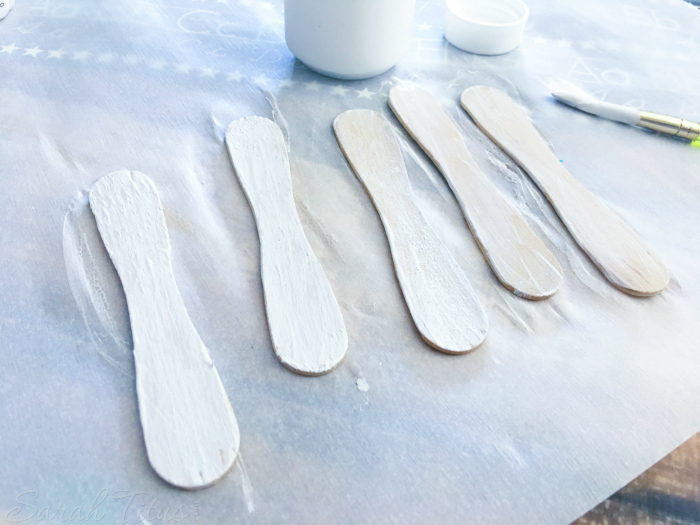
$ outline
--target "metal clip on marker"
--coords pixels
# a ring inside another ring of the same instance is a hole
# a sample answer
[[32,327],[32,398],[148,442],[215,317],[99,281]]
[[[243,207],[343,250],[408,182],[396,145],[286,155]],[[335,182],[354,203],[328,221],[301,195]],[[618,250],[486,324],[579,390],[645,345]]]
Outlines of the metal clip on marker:
[[601,101],[565,81],[558,81],[559,86],[551,93],[557,100],[580,110],[600,117],[634,126],[638,126],[666,134],[695,141],[700,137],[700,123],[660,114]]
[[640,111],[640,119],[637,125],[649,129],[667,134],[684,138],[694,141],[700,137],[700,123],[650,112],[644,111]]

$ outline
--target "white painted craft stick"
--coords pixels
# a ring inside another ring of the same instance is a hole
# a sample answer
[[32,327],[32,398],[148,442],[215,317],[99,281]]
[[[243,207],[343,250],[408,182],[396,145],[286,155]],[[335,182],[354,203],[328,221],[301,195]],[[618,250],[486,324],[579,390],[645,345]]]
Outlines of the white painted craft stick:
[[665,289],[670,279],[670,273],[662,261],[636,232],[569,173],[550,150],[531,122],[524,110],[504,93],[494,88],[479,86],[464,90],[461,100],[463,106],[481,129],[528,173],[548,199],[576,241],[613,285],[628,294],[639,296],[651,296]]
[[346,330],[338,304],[322,267],[312,250],[305,235],[296,210],[292,191],[290,167],[284,138],[278,126],[270,120],[259,117],[249,117],[231,123],[226,132],[226,143],[234,169],[254,214],[260,240],[262,281],[269,328],[276,355],[284,366],[297,373],[312,376],[326,373],[334,369],[345,357],[348,341]]
[[516,295],[533,300],[547,299],[558,290],[562,281],[561,267],[556,259],[515,208],[509,203],[476,165],[457,128],[432,94],[420,87],[395,87],[390,92],[389,105],[405,128],[431,158],[443,174],[459,203],[471,231],[485,258],[498,278],[505,287]]
[[232,466],[239,450],[239,431],[234,414],[213,362],[188,315],[173,275],[170,244],[161,203],[154,184],[147,176],[137,172],[119,171],[101,178],[90,191],[90,206],[95,216],[100,234],[120,277],[127,300],[133,338],[139,411],[149,461],[158,475],[171,484],[184,489],[197,489],[211,485],[223,477]]
[[417,205],[412,191],[399,145],[388,122],[378,113],[368,110],[349,110],[335,119],[334,128],[337,140],[346,158],[375,205],[387,234],[397,277],[414,322],[425,341],[437,349],[447,353],[464,353],[477,347],[485,339],[488,323],[485,312],[467,279],[453,258],[434,233]]

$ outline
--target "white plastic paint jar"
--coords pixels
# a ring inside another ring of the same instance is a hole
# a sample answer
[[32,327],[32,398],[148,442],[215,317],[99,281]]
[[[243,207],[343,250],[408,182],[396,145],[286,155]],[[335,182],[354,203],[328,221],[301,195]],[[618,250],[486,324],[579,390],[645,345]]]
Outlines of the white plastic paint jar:
[[412,28],[415,0],[285,0],[285,29],[286,43],[293,54],[311,69],[325,75],[341,79],[360,79],[372,77],[383,73],[398,63],[408,50]]
[[15,0],[0,0],[0,20],[4,19],[12,8],[14,6]]

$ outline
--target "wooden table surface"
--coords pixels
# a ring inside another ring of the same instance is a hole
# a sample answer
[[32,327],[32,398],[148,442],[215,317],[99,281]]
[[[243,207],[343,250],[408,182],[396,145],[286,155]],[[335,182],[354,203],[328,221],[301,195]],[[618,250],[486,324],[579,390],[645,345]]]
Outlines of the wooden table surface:
[[700,524],[700,433],[698,433],[636,479],[576,521],[571,525],[677,525]]

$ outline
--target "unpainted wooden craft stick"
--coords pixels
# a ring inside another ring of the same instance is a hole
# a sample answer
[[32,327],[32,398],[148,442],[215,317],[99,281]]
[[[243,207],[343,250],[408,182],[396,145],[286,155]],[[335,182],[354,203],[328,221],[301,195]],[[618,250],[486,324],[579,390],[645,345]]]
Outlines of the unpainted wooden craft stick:
[[642,297],[655,295],[665,289],[670,279],[670,272],[658,256],[632,228],[570,174],[549,148],[532,124],[525,111],[506,94],[492,87],[476,86],[464,91],[461,98],[462,105],[483,132],[511,157],[533,180],[548,199],[574,239],[611,283],[620,290],[629,294]]
[[434,233],[417,205],[412,191],[399,145],[388,122],[379,113],[368,110],[349,110],[337,117],[334,123],[334,129],[338,143],[354,172],[367,191],[380,217],[388,239],[398,281],[415,324],[425,341],[435,348],[444,352],[458,354],[474,349],[485,339],[488,325],[486,315],[472,287],[456,262]]
[[456,126],[431,93],[420,87],[394,87],[390,93],[388,104],[406,129],[438,167],[447,181],[459,203],[469,227],[486,260],[499,280],[508,290],[521,297],[532,300],[540,300],[548,298],[558,290],[562,281],[562,272],[558,261],[534,232],[513,205],[506,200],[475,163]]

